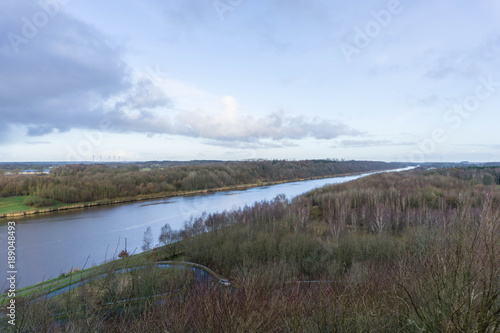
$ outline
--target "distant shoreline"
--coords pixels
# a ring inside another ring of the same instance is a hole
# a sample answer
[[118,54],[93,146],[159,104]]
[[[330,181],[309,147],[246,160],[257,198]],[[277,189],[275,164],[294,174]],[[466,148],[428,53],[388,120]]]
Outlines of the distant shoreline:
[[257,187],[277,185],[294,182],[342,177],[381,171],[390,171],[388,170],[373,170],[355,173],[349,173],[333,175],[312,177],[278,181],[271,181],[262,183],[246,184],[202,190],[186,191],[179,191],[172,193],[161,193],[144,196],[128,197],[112,199],[107,199],[91,202],[70,204],[62,206],[50,208],[43,208],[26,211],[19,211],[8,213],[0,214],[0,219],[16,218],[40,214],[53,213],[61,211],[103,206],[114,205],[137,202],[164,198],[184,196],[191,196],[218,192],[239,191]]

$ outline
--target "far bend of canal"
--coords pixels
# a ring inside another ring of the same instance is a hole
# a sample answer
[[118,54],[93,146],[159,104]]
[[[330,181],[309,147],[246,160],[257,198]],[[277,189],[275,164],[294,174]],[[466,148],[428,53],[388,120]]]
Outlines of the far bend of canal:
[[[219,192],[202,195],[183,197],[175,197],[125,204],[82,209],[0,221],[0,292],[7,286],[7,221],[16,221],[16,249],[17,289],[55,277],[74,268],[87,268],[113,258],[125,247],[125,237],[127,241],[127,249],[130,254],[142,252],[141,248],[144,231],[151,226],[155,244],[157,243],[161,227],[167,223],[175,230],[181,229],[186,221],[193,217],[199,216],[204,212],[211,213],[236,209],[264,200],[270,200],[280,194],[285,194],[289,199],[316,188],[329,184],[344,183],[373,173],[367,174],[296,182],[253,188],[241,191]],[[411,168],[392,170],[401,171]]]

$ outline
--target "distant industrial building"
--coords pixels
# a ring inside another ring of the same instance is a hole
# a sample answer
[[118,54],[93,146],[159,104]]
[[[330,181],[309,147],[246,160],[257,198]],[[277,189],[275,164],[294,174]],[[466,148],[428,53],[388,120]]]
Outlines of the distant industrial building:
[[50,169],[39,170],[29,169],[27,170],[23,170],[18,174],[23,174],[27,175],[34,174],[48,174],[50,173]]

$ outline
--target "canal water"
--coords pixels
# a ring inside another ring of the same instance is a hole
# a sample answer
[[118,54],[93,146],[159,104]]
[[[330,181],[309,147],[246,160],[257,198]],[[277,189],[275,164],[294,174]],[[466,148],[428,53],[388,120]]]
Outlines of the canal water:
[[[193,217],[199,216],[204,212],[211,213],[237,209],[264,200],[270,200],[280,194],[285,194],[289,199],[327,184],[343,183],[371,174],[366,174],[297,182],[253,188],[241,191],[219,192],[209,194],[185,197],[176,197],[111,206],[88,208],[14,219],[9,219],[16,222],[16,255],[17,287],[22,288],[52,278],[76,268],[80,269],[87,268],[117,257],[118,253],[125,248],[125,238],[129,254],[142,252],[141,248],[144,231],[151,226],[155,243],[157,242],[161,227],[167,223],[175,230],[181,229],[186,221]],[[0,226],[0,287],[2,292],[7,285],[7,220],[3,220]]]

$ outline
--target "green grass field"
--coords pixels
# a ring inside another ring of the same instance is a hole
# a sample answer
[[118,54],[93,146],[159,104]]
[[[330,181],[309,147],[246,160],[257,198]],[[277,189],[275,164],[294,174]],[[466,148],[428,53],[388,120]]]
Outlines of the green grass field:
[[24,211],[37,210],[45,208],[51,208],[63,206],[65,205],[55,200],[51,200],[53,205],[49,207],[32,207],[24,205],[23,203],[27,196],[17,196],[15,197],[0,198],[0,214],[5,214]]
[[27,196],[18,196],[14,197],[0,198],[0,214],[4,214],[16,212],[20,211],[24,211],[31,210],[32,208],[23,204],[24,201]]

